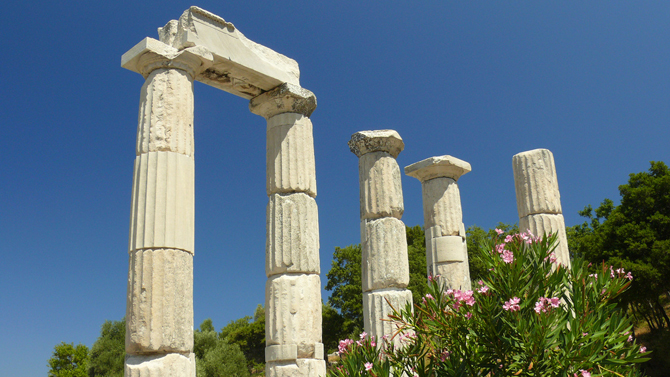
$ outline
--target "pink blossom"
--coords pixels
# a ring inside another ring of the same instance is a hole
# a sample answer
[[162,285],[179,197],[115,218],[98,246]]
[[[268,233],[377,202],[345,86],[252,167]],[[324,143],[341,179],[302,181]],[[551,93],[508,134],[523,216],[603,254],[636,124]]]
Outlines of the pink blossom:
[[647,349],[645,346],[641,346],[640,348],[640,352],[643,353],[645,353]]
[[581,334],[583,335],[581,336],[585,336],[583,337],[588,336],[588,332],[585,332]]
[[520,310],[520,306],[518,304],[520,303],[520,299],[517,297],[513,297],[513,298],[503,304],[503,309],[506,310],[512,311],[512,312]]
[[450,355],[450,352],[445,349],[445,350],[442,351],[441,356],[440,358],[443,363]]
[[354,341],[350,339],[346,339],[344,340],[340,340],[338,347],[338,354],[342,354],[347,352],[347,350],[348,346],[354,343]]
[[502,254],[502,258],[505,263],[512,263],[514,259],[513,253],[510,251],[504,250]]
[[598,276],[598,274],[596,273],[592,274],[590,274],[589,277],[594,277],[596,280]]
[[482,285],[481,287],[476,290],[480,293],[486,293],[489,289],[489,287],[485,285]]
[[365,366],[365,370],[368,371],[372,369],[373,365],[371,362],[368,362],[364,364]]
[[630,334],[627,340],[627,342],[632,342],[633,340],[633,336],[631,335]]
[[549,256],[550,261],[551,263],[555,263],[557,262],[557,258],[556,254],[552,252]]
[[425,298],[430,300],[434,300],[434,298],[431,294],[427,294],[426,293]]
[[624,277],[628,279],[630,280],[628,281],[632,281],[633,280],[633,276],[632,276],[631,272],[628,272]]
[[464,316],[468,319],[470,319],[472,317],[472,313],[469,312]]
[[366,338],[368,334],[365,332],[363,332],[359,335],[361,340],[365,339],[365,336]]
[[505,248],[504,250],[505,245],[504,243],[502,244],[496,244],[496,247],[495,245],[496,250],[499,254],[504,252]]
[[558,308],[559,306],[559,299],[556,297],[554,297],[549,299],[550,303],[553,308]]
[[500,234],[504,233],[504,231],[500,229],[496,228],[495,231],[499,236]]
[[591,377],[591,376],[590,372],[586,371],[587,370],[580,369],[579,372],[581,372],[582,377]]
[[507,235],[505,238],[505,242],[508,243],[512,241],[513,240],[513,236],[511,235]]

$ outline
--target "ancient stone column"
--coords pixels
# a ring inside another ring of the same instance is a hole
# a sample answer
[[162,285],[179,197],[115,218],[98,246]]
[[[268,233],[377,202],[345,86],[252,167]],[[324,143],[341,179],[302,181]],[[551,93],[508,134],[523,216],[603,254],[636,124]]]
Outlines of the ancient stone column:
[[283,84],[250,100],[250,111],[267,119],[267,192],[269,199],[267,210],[266,256],[266,273],[267,277],[265,309],[266,313],[266,377],[311,376],[326,376],[322,337],[322,314],[319,249],[318,208],[315,200],[316,186],[312,124],[309,117],[316,107],[316,98],[312,92],[292,84]]
[[378,339],[386,335],[391,336],[398,329],[395,324],[386,320],[392,312],[392,307],[399,310],[412,303],[412,293],[406,288],[409,282],[409,268],[405,224],[400,220],[404,210],[400,170],[396,160],[398,154],[404,149],[404,144],[399,134],[393,130],[380,130],[378,131],[363,131],[353,134],[348,144],[351,150],[359,159],[360,207],[362,259],[362,279],[364,322],[365,331]]
[[129,249],[129,268],[126,322],[126,347],[125,376],[195,376],[195,361],[193,351],[193,264],[194,242],[194,157],[193,134],[193,84],[195,75],[211,62],[211,54],[201,48],[179,51],[159,42],[138,45],[125,56],[133,55],[135,67],[146,79],[141,91],[132,196]]
[[529,151],[523,152],[513,156],[513,165],[518,213],[519,217],[519,229],[523,232],[529,229],[534,235],[551,234],[558,234],[559,243],[555,251],[558,261],[569,268],[571,264],[566,235],[564,219],[562,213],[558,183],[553,155],[548,149],[536,149]]
[[416,178],[422,183],[422,190],[426,246],[427,270],[429,276],[440,276],[439,280],[449,289],[470,290],[471,286],[466,239],[465,227],[462,221],[462,213],[460,193],[457,183],[460,176],[471,171],[471,167],[469,163],[448,155],[429,158],[405,167],[405,173],[409,176]]

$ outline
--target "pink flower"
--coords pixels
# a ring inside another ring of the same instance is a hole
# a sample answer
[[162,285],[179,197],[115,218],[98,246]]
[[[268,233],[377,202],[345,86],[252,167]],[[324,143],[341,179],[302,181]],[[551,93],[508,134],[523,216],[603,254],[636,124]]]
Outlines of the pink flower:
[[426,293],[425,298],[430,300],[434,300],[434,298],[431,294],[427,294]]
[[558,308],[559,306],[559,299],[556,297],[552,297],[554,298],[549,299],[549,301],[552,307],[554,308]]
[[486,293],[489,289],[489,287],[485,285],[482,285],[481,287],[476,290],[480,293]]
[[627,340],[627,342],[632,342],[633,340],[633,336],[631,335],[630,334]]
[[500,235],[500,234],[504,233],[504,231],[500,229],[496,228],[495,230],[498,235]]
[[630,280],[628,281],[632,281],[633,280],[633,276],[632,276],[631,272],[628,272],[624,277],[628,279]]
[[588,332],[585,332],[581,334],[583,335],[581,336],[585,336],[583,337],[588,336]]
[[505,242],[508,243],[512,241],[513,240],[513,236],[511,235],[507,235],[505,238]]
[[505,250],[502,253],[502,258],[505,263],[512,263],[514,259],[513,253],[509,251]]
[[472,313],[469,312],[464,316],[468,319],[470,319],[472,317]]
[[598,276],[598,274],[596,273],[592,274],[590,274],[589,277],[594,277],[596,280]]
[[340,340],[338,347],[338,354],[342,354],[347,352],[347,350],[348,346],[354,343],[354,341],[350,339]]
[[361,340],[365,339],[365,336],[366,338],[368,334],[365,332],[364,332],[360,334],[360,338]]
[[365,370],[368,371],[372,369],[373,365],[371,362],[368,362],[364,364],[365,366]]
[[556,254],[552,252],[549,256],[550,261],[551,263],[555,263],[557,262],[557,258]]
[[645,353],[647,349],[645,346],[641,346],[640,348],[640,352],[643,353]]
[[516,311],[520,310],[520,306],[518,304],[520,303],[520,299],[517,297],[513,297],[513,298],[503,304],[503,309],[507,311],[508,310],[513,312]]
[[498,253],[503,253],[505,245],[504,243],[502,244],[496,244],[495,248]]
[[587,370],[580,369],[579,372],[581,372],[582,377],[591,377],[591,376],[590,372],[586,371]]

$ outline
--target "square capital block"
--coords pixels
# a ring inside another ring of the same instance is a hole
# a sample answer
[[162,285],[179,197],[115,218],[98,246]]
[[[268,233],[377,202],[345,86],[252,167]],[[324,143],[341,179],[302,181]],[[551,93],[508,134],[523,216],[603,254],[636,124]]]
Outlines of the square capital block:
[[373,130],[371,131],[360,131],[353,134],[348,144],[351,151],[353,153],[359,158],[367,153],[378,152],[386,152],[395,159],[404,148],[404,142],[396,130]]
[[449,155],[431,157],[405,167],[405,174],[418,179],[423,183],[431,179],[438,178],[450,178],[456,181],[463,175],[471,171],[471,165],[464,161]]

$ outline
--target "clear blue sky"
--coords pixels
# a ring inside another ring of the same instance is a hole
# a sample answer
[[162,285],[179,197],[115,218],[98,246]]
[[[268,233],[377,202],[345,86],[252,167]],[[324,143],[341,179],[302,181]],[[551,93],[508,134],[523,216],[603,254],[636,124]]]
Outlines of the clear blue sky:
[[[490,228],[498,222],[517,222],[511,159],[517,152],[546,147],[554,153],[567,226],[582,222],[576,211],[607,197],[619,201],[617,186],[626,182],[629,173],[647,171],[650,160],[670,161],[670,4],[666,2],[569,1],[556,3],[482,1],[374,2],[370,1],[294,2],[205,1],[196,4],[234,23],[247,37],[299,61],[302,86],[315,92],[319,105],[313,115],[321,237],[322,284],[335,247],[359,243],[358,184],[357,159],[346,147],[351,134],[360,130],[395,128],[407,144],[397,160],[402,167],[431,156],[449,154],[469,162],[473,170],[459,180],[465,224]],[[174,1],[152,2],[17,1],[4,3],[0,23],[4,51],[0,64],[0,252],[0,363],[2,376],[44,376],[53,346],[62,341],[92,345],[105,319],[121,320],[125,312],[129,210],[141,75],[120,68],[120,56],[146,36],[157,38],[156,29],[194,4]],[[264,300],[265,186],[265,120],[249,112],[247,101],[198,83],[195,88],[196,172],[195,326],[210,316],[218,330],[229,321],[250,314]],[[420,182],[404,176],[405,224],[414,226],[423,222]]]

